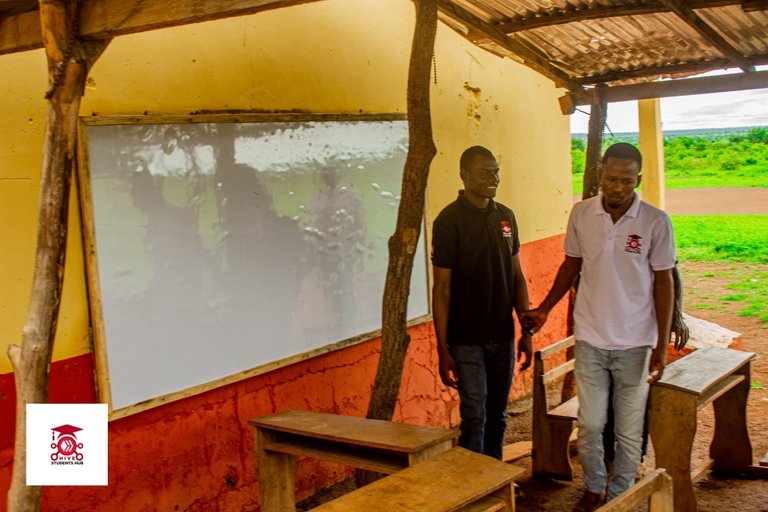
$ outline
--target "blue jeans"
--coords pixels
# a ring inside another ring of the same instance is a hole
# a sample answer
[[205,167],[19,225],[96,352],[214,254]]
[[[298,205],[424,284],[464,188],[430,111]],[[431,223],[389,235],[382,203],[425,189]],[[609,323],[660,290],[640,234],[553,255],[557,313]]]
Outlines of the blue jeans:
[[499,343],[483,345],[454,345],[449,347],[450,352],[456,362],[461,421],[459,445],[467,449],[501,459],[506,423],[507,409],[514,365],[514,345],[511,341],[506,343]]
[[649,387],[647,380],[651,347],[641,347],[624,350],[606,350],[596,348],[578,339],[575,348],[575,374],[580,408],[578,414],[578,452],[583,471],[584,482],[589,492],[600,493],[606,489],[607,474],[603,458],[604,452],[602,436],[606,424],[610,385],[613,381],[613,403],[615,421],[616,451],[613,468],[614,474],[607,486],[608,497],[613,498],[634,484],[635,476],[641,460],[643,423]]

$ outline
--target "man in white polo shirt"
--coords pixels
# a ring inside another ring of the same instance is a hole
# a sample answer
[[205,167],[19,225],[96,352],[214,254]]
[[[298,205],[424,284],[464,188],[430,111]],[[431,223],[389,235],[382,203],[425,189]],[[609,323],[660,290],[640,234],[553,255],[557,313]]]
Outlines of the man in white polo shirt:
[[[610,500],[631,486],[640,462],[643,424],[649,385],[660,377],[664,369],[673,308],[673,270],[676,258],[673,233],[669,217],[662,211],[640,200],[634,190],[640,184],[641,154],[634,146],[620,142],[608,148],[603,156],[600,179],[601,194],[576,204],[571,212],[565,242],[565,259],[546,298],[538,308],[525,314],[524,319],[540,329],[548,314],[580,275],[579,288],[574,309],[575,371],[580,408],[578,415],[578,450],[587,489],[574,511],[592,511],[601,504],[606,492]],[[611,381],[614,388],[613,402],[617,445],[612,478],[608,483],[603,456],[602,434],[606,421]]]

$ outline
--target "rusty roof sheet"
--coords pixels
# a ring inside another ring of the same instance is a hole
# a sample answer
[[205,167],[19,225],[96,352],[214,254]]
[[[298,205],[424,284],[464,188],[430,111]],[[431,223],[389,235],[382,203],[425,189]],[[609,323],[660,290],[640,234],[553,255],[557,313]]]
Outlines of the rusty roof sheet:
[[[513,41],[524,45],[574,82],[585,85],[601,83],[615,85],[657,80],[661,78],[679,78],[715,69],[755,66],[768,63],[768,10],[744,11],[742,3],[732,0],[672,0],[444,0],[441,19],[477,45],[492,52],[530,64],[530,61],[472,24],[451,15],[448,3],[503,32]],[[672,11],[675,5],[681,5],[680,10],[692,12],[694,16],[684,16]],[[716,36],[708,38],[706,28],[700,30],[696,25],[707,25]],[[751,0],[757,7],[768,8],[766,0]]]

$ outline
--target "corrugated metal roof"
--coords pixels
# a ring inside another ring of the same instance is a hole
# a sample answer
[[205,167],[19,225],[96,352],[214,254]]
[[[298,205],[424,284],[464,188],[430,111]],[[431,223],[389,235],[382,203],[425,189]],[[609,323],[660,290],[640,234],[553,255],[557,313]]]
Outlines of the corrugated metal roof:
[[[678,78],[714,69],[733,67],[746,67],[768,63],[768,10],[746,12],[738,0],[642,0],[446,0],[441,2],[442,20],[479,46],[500,55],[530,63],[526,58],[485,33],[472,23],[451,15],[449,3],[506,34],[511,40],[529,47],[557,71],[561,71],[574,82],[587,85],[602,83],[613,85],[650,81],[663,77]],[[714,36],[708,36],[707,28],[700,25],[707,25]]]
[[[679,78],[715,69],[738,67],[745,69],[768,63],[768,0],[437,0],[443,21],[480,47],[499,55],[520,61],[551,78],[560,85],[578,92],[583,85],[607,84],[614,85],[653,81],[663,77]],[[38,0],[0,0],[0,22],[37,9]],[[251,4],[263,9],[301,3],[302,1],[255,0],[242,3],[244,10]],[[26,42],[20,33],[2,44],[11,51],[33,47],[38,41]],[[206,15],[212,19],[211,10],[229,10],[225,1],[220,8],[212,1]],[[141,27],[128,27],[127,31],[139,31]],[[8,30],[22,30],[11,23]],[[109,4],[111,0],[100,0],[100,4]]]

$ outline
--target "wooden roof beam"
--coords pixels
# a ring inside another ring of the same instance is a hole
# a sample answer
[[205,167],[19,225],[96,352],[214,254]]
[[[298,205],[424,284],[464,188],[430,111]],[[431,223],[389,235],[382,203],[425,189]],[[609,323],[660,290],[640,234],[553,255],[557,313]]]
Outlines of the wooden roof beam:
[[[726,59],[718,59],[716,60],[645,67],[631,70],[618,70],[598,75],[574,79],[581,84],[586,86],[604,83],[609,83],[613,81],[637,78],[652,78],[656,79],[665,76],[688,73],[695,74],[734,67],[730,60]],[[754,66],[768,65],[768,54],[749,58],[750,63]]]
[[[602,89],[601,95],[608,103],[642,99],[681,96],[764,88],[768,88],[768,71],[754,72],[664,81],[649,83],[610,87]],[[577,106],[594,104],[597,92],[595,88],[586,91],[568,93],[560,98],[561,109],[565,115],[572,114]]]
[[[599,5],[595,7],[569,5],[569,9],[546,10],[531,12],[526,16],[496,25],[498,28],[507,34],[549,26],[604,18],[643,15],[670,12],[670,7],[657,0],[619,6],[609,6]],[[689,0],[688,5],[693,9],[719,7],[731,5],[737,5],[752,1],[764,2],[768,0]]]
[[764,10],[768,10],[768,0],[742,0],[741,5],[742,10],[746,12],[751,12]]
[[546,57],[541,55],[522,42],[504,33],[491,23],[485,21],[465,9],[454,4],[449,0],[438,0],[438,9],[445,15],[465,25],[470,29],[483,34],[489,39],[522,59],[526,65],[553,81],[557,86],[566,88],[573,91],[579,91],[584,88],[572,79],[567,73],[552,65]]
[[664,4],[668,6],[673,12],[701,35],[707,41],[718,49],[732,62],[746,72],[754,71],[754,68],[747,58],[736,48],[728,42],[711,26],[707,23],[694,12],[690,5],[683,0],[659,0]]
[[[109,39],[116,36],[181,25],[256,13],[264,11],[313,2],[319,0],[168,0],[164,2],[153,0],[136,0],[128,2],[123,0],[80,0],[80,17],[78,37],[82,39]],[[39,48],[43,47],[38,10],[17,15],[0,18],[0,55]]]

